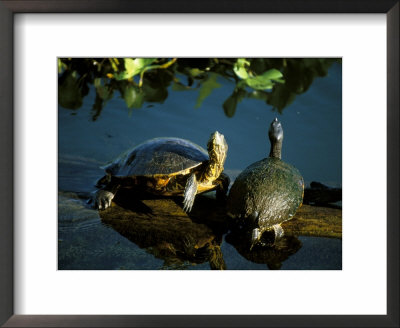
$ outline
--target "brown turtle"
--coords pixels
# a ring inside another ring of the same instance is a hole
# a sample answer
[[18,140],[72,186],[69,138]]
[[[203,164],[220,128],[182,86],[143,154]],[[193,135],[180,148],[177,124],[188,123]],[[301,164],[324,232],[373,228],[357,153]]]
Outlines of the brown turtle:
[[170,137],[151,139],[137,146],[121,155],[112,162],[104,167],[106,175],[97,182],[96,187],[101,188],[94,195],[92,200],[94,208],[102,210],[110,206],[111,202],[119,188],[136,188],[156,195],[169,196],[183,196],[184,211],[190,212],[197,194],[212,190],[217,190],[217,196],[225,196],[229,185],[229,177],[223,173],[223,167],[227,154],[228,147],[223,135],[217,131],[211,135],[207,144],[208,154],[203,148],[188,140]]

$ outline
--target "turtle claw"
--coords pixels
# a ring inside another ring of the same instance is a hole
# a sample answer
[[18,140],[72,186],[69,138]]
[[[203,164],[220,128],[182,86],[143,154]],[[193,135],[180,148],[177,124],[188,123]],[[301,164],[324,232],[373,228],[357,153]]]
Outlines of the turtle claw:
[[183,202],[184,206],[183,205],[183,210],[188,213],[189,212],[191,211],[194,201],[194,199],[187,199],[185,198]]
[[197,182],[195,174],[192,174],[187,181],[184,193],[183,208],[183,210],[187,213],[191,211],[194,201],[197,191]]
[[112,192],[104,190],[98,190],[94,195],[92,199],[91,203],[93,203],[93,208],[100,210],[104,210],[109,207],[111,206],[112,199],[114,198],[114,194]]

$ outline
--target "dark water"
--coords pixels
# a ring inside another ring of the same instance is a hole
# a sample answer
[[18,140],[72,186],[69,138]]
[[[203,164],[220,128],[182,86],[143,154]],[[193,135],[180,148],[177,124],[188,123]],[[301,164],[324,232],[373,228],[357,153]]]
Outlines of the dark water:
[[[282,116],[258,100],[244,99],[238,106],[233,118],[225,117],[221,105],[232,91],[232,86],[221,80],[222,87],[213,91],[200,108],[195,109],[198,91],[175,92],[171,90],[165,103],[128,111],[122,98],[116,96],[108,102],[96,122],[91,121],[91,109],[95,96],[93,89],[85,99],[83,105],[77,112],[59,107],[59,206],[58,259],[59,269],[210,269],[210,263],[166,262],[154,254],[154,250],[139,246],[112,228],[102,223],[98,212],[87,207],[82,197],[93,190],[94,183],[102,174],[101,166],[132,146],[154,137],[171,136],[188,139],[204,147],[211,133],[217,130],[223,133],[229,145],[228,157],[224,168],[232,179],[249,164],[267,156],[269,151],[268,130],[269,124],[275,116],[282,122],[285,134],[282,159],[296,166],[302,174],[306,183],[318,181],[334,186],[341,186],[342,176],[342,83],[341,65],[333,64],[326,78],[317,78],[307,92],[297,97],[293,103],[284,110]],[[341,269],[342,257],[341,239],[310,237],[301,236],[290,242],[294,245],[288,254],[270,254],[263,263],[258,263],[236,249],[223,235],[221,249],[227,269],[263,269],[274,268],[289,269]]]

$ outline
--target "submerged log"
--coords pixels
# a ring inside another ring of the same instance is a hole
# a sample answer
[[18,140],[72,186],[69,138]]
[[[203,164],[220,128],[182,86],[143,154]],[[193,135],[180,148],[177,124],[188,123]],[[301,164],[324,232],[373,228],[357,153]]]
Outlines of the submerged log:
[[[192,248],[198,249],[217,240],[219,245],[223,234],[229,230],[231,221],[226,214],[225,203],[219,202],[214,198],[207,195],[198,195],[190,213],[185,213],[182,208],[182,198],[157,198],[151,195],[134,194],[130,191],[124,191],[118,193],[109,211],[107,210],[99,212],[104,222],[109,223],[123,234],[117,225],[126,222],[130,222],[130,240],[135,234],[135,243],[142,247],[149,247],[156,237],[175,240],[175,248],[182,250],[191,238]],[[304,204],[298,210],[292,219],[281,224],[287,236],[307,236],[341,238],[342,230],[342,208],[322,206],[315,206]]]
[[255,263],[265,263],[271,269],[279,269],[284,261],[299,250],[302,245],[298,237],[305,236],[337,238],[342,239],[342,211],[340,207],[328,206],[302,205],[292,219],[283,223],[284,237],[271,247],[255,248],[250,252],[246,240],[247,236],[241,233],[236,234],[232,228],[232,221],[226,215],[225,203],[215,199],[212,194],[198,195],[190,213],[184,212],[182,208],[182,198],[160,197],[155,197],[151,195],[137,194],[129,190],[120,190],[115,197],[111,207],[103,211],[99,211],[102,222],[157,258],[162,259],[166,268],[181,268],[188,264],[194,265],[208,262],[211,269],[225,269],[226,267],[220,247],[224,234],[228,243],[232,244],[243,257]]
[[[157,198],[151,195],[138,195],[128,190],[120,190],[113,202],[111,208],[118,210],[112,215],[115,217],[119,215],[122,217],[126,215],[137,220],[147,220],[153,227],[158,225],[161,231],[169,220],[189,220],[194,223],[203,224],[207,226],[220,236],[229,230],[229,223],[230,219],[226,216],[226,211],[225,204],[217,201],[214,197],[206,194],[197,196],[191,213],[185,213],[182,208],[182,198],[173,198],[167,197],[161,198]],[[311,205],[303,203],[292,219],[283,223],[282,226],[287,235],[307,236],[341,238],[342,232],[342,210],[340,206],[330,205]],[[87,200],[88,194],[82,194],[78,196]],[[103,218],[103,215],[108,210],[99,212]]]
[[284,229],[285,235],[302,236],[329,237],[332,238],[342,238],[342,212],[341,208],[317,206],[303,204],[297,211],[292,220],[287,221],[282,224],[282,228]]
[[[109,226],[122,235],[157,258],[164,260],[164,266],[177,268],[185,263],[198,264],[208,262],[211,269],[225,269],[225,264],[220,247],[222,240],[222,231],[214,225],[198,220],[202,214],[198,204],[193,210],[193,214],[188,215],[184,212],[178,199],[170,198],[155,198],[150,195],[138,195],[123,191],[118,193],[111,207],[99,213],[103,223]],[[208,205],[212,209],[215,205],[215,201]]]
[[310,182],[310,187],[306,188],[305,187],[303,203],[306,204],[329,204],[338,202],[342,200],[342,188],[336,188],[330,187],[318,182]]

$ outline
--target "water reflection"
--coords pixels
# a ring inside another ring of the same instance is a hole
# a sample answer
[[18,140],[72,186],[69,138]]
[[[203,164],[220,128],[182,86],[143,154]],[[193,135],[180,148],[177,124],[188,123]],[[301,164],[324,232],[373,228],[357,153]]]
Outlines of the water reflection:
[[[102,222],[157,258],[164,261],[163,269],[182,269],[190,265],[194,265],[208,262],[211,269],[225,269],[226,267],[220,247],[222,240],[223,227],[222,221],[214,220],[213,216],[222,211],[222,207],[218,210],[219,205],[212,199],[205,197],[198,197],[192,211],[189,216],[182,210],[181,199],[166,198],[156,198],[149,194],[138,194],[131,190],[120,190],[114,199],[115,204],[106,210],[99,212]],[[205,214],[210,207],[215,209],[211,215]]]
[[[232,74],[234,59],[220,59],[219,63],[231,69],[231,76],[226,78],[215,71],[206,71],[211,59],[189,59],[186,63],[180,57],[170,68],[150,69],[143,74],[142,88],[139,87],[140,74],[131,80],[119,80],[102,75],[102,70],[92,71],[80,62],[72,60],[74,66],[61,68],[59,76],[58,145],[59,156],[58,171],[58,187],[60,192],[87,193],[93,191],[93,184],[103,172],[99,167],[125,150],[147,139],[165,136],[173,136],[188,139],[200,145],[205,145],[204,134],[217,130],[224,133],[230,147],[225,167],[232,181],[248,164],[266,156],[266,125],[276,115],[285,122],[287,129],[285,160],[296,165],[302,173],[306,181],[320,181],[333,187],[341,187],[342,150],[341,107],[342,69],[340,63],[332,65],[327,78],[311,79],[324,71],[323,64],[320,69],[300,59],[297,65],[294,60],[280,68],[286,83],[276,83],[272,90],[256,90],[246,87],[227,103],[241,79]],[[229,230],[224,223],[224,209],[209,200],[208,196],[196,197],[194,212],[208,209],[209,214],[194,214],[187,217],[199,232],[193,239],[189,237],[185,243],[182,234],[176,231],[159,242],[156,228],[148,223],[147,231],[153,231],[151,238],[145,239],[146,227],[136,222],[136,232],[131,227],[138,214],[141,219],[154,216],[158,213],[150,198],[138,201],[126,206],[115,205],[109,210],[116,210],[121,206],[126,219],[122,216],[104,218],[107,214],[78,206],[80,200],[68,195],[59,198],[59,269],[108,269],[155,270],[161,267],[202,269],[223,267],[224,261],[228,269],[267,269],[266,263],[283,263],[282,269],[341,269],[341,238],[342,232],[341,207],[333,208],[305,205],[297,212],[298,219],[286,222],[284,228],[287,237],[296,235],[303,244],[301,250],[284,262],[269,260],[267,255],[278,250],[264,249],[252,254],[238,253],[237,242],[228,243],[225,239]],[[266,64],[284,65],[283,59],[253,59],[249,68],[257,74],[263,73]],[[172,214],[181,221],[182,199],[177,199]],[[281,115],[271,112],[272,107],[286,106],[294,96],[295,100]],[[271,105],[266,106],[267,98],[280,90],[282,97],[270,99]],[[282,251],[297,249],[286,239],[287,247],[280,246]],[[234,104],[238,106],[233,118],[226,118]],[[290,75],[284,66],[298,73]],[[310,92],[297,96],[308,87]],[[169,58],[157,64],[168,63]],[[314,199],[311,203],[322,203]],[[253,258],[260,252],[259,259]],[[200,106],[200,110],[190,110]]]
[[295,234],[289,233],[276,241],[273,235],[263,234],[262,243],[249,250],[249,240],[247,232],[230,225],[226,215],[225,204],[215,200],[211,195],[199,195],[189,215],[182,210],[182,198],[156,197],[150,194],[138,193],[132,190],[125,189],[117,193],[112,207],[99,212],[102,222],[156,258],[164,260],[163,269],[184,269],[189,266],[208,263],[210,268],[221,270],[227,269],[220,246],[224,235],[226,242],[234,246],[238,253],[249,261],[259,264],[265,264],[271,270],[280,269],[284,261],[300,250],[302,244]]
[[168,97],[168,88],[172,87],[172,91],[183,91],[198,90],[198,95],[195,107],[200,107],[205,99],[216,89],[221,88],[220,79],[232,81],[232,92],[220,105],[226,116],[230,117],[234,116],[238,104],[245,98],[253,98],[261,101],[282,113],[283,109],[292,103],[297,96],[307,91],[316,77],[322,77],[326,76],[331,65],[335,62],[341,62],[338,58],[204,58],[58,58],[59,83],[58,102],[62,107],[74,110],[79,109],[88,93],[91,86],[95,86],[96,94],[92,109],[92,120],[97,120],[107,102],[119,93],[128,109],[138,109],[153,103],[163,103]]
[[[271,244],[268,240],[262,245],[256,245],[250,252],[249,239],[246,234],[238,231],[228,233],[225,239],[227,242],[233,245],[240,255],[252,262],[259,264],[265,264],[271,270],[281,269],[282,263],[288,259],[292,255],[299,251],[302,246],[301,241],[295,236],[284,236]],[[262,237],[267,238],[266,233]]]

